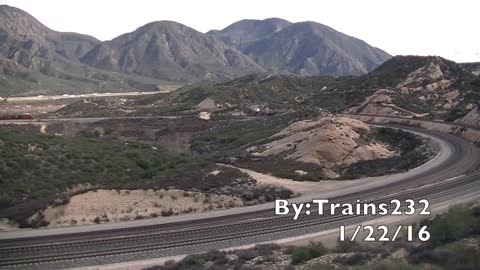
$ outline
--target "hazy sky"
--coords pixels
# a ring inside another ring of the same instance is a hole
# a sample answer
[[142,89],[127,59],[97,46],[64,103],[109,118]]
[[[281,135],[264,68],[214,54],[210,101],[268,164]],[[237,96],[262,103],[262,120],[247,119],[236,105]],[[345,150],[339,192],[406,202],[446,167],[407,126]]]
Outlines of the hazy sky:
[[129,32],[151,21],[164,20],[171,20],[179,22],[203,32],[213,29],[221,29],[236,21],[243,19],[262,19],[272,17],[279,17],[293,22],[314,21],[325,24],[344,33],[364,40],[368,43],[384,50],[393,55],[402,54],[437,55],[460,62],[480,61],[480,15],[480,1],[472,0],[455,0],[451,1],[437,0],[293,0],[239,0],[235,1],[207,0],[171,0],[167,1],[153,0],[138,0],[132,1],[114,0],[0,0],[0,4],[6,4],[24,9],[53,30],[77,32],[91,35],[102,40],[107,40],[124,33]]

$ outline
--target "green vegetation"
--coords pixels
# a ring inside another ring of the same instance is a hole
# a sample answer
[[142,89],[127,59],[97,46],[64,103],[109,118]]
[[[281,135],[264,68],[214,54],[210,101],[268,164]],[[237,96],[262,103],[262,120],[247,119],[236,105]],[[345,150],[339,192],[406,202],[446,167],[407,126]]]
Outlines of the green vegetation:
[[437,248],[433,250],[427,250],[415,254],[411,256],[411,262],[414,264],[432,264],[442,269],[448,270],[452,269],[473,270],[480,269],[480,251],[478,247],[478,238],[472,243],[477,243],[472,245],[467,242],[461,242],[442,247]]
[[[191,190],[239,197],[248,205],[268,202],[278,198],[289,198],[293,193],[285,188],[269,186],[258,186],[246,175],[237,170],[216,165],[213,159],[215,152],[201,153],[192,153],[163,148],[156,143],[155,147],[141,142],[146,142],[136,128],[118,132],[133,135],[139,142],[120,140],[114,138],[117,134],[103,138],[96,137],[96,129],[82,129],[79,133],[80,137],[63,137],[39,134],[29,129],[5,128],[0,131],[0,143],[2,150],[0,157],[0,217],[6,217],[16,221],[21,227],[46,225],[42,223],[32,224],[26,220],[36,212],[45,208],[49,205],[67,203],[70,197],[78,193],[94,189],[166,189],[174,187],[183,190]],[[172,123],[168,125],[158,125],[169,130],[158,130],[159,134],[169,133],[180,128],[185,130],[185,126],[178,123]],[[235,150],[237,146],[232,147],[222,139],[213,145],[229,151]],[[191,128],[202,130],[207,122],[197,122],[201,125]],[[262,137],[270,126],[268,126],[257,136]],[[221,173],[213,175],[208,173],[219,169]],[[239,143],[248,143],[238,135]],[[255,137],[253,129],[249,130],[251,138]],[[235,128],[246,130],[240,125]]]
[[365,100],[365,98],[373,94],[376,91],[372,89],[368,89],[360,90],[356,89],[350,90],[351,89],[346,89],[342,91],[333,91],[319,92],[314,94],[311,102],[315,102],[315,106],[325,109],[331,112],[338,113],[343,111],[348,108],[359,104]]
[[[394,104],[404,109],[418,113],[428,113],[428,118],[450,120],[456,120],[464,114],[460,113],[468,104],[476,104],[480,97],[480,79],[457,64],[439,57],[397,56],[386,62],[368,74],[361,76],[345,76],[341,77],[319,76],[308,76],[304,77],[284,75],[276,75],[254,74],[242,77],[226,82],[218,83],[207,81],[191,84],[172,92],[135,98],[121,110],[116,110],[115,113],[129,111],[129,115],[189,114],[198,110],[197,105],[207,98],[213,99],[217,105],[216,114],[236,112],[242,112],[248,115],[272,115],[293,112],[310,114],[325,110],[332,112],[343,112],[347,109],[359,105],[375,92],[380,89],[388,89],[394,91],[388,94],[392,99]],[[439,66],[446,77],[453,84],[434,95],[425,89],[425,86],[437,81],[426,75],[407,87],[416,88],[424,89],[403,93],[397,86],[406,80],[409,74],[421,68],[428,67],[433,64]],[[86,113],[88,109],[86,104],[69,105],[61,114],[65,115]],[[444,99],[443,95],[458,89],[460,94],[458,98],[453,98],[453,108],[442,107]],[[112,114],[111,108],[97,108],[90,113],[96,116],[108,115]]]
[[458,206],[450,209],[447,213],[440,215],[430,221],[426,221],[421,225],[428,225],[431,238],[429,242],[412,249],[409,255],[409,262],[413,264],[432,264],[437,266],[441,269],[462,269],[469,270],[480,269],[480,250],[478,247],[480,239],[480,207],[474,207]]
[[135,74],[129,74],[106,71],[83,65],[59,62],[45,61],[43,67],[39,70],[28,69],[8,59],[0,57],[0,87],[4,96],[51,95],[68,93],[71,94],[101,92],[150,91],[156,91],[158,85],[167,86],[174,84],[174,83],[152,78],[142,76]]
[[[2,192],[16,198],[23,198],[23,200],[43,198],[49,193],[56,193],[63,192],[66,188],[81,183],[95,181],[96,186],[110,187],[121,186],[125,188],[133,187],[153,181],[157,181],[174,175],[187,164],[191,167],[193,160],[188,156],[173,156],[161,151],[156,151],[147,145],[128,143],[121,144],[99,139],[66,138],[42,135],[31,135],[8,132],[0,132],[0,139],[3,145],[1,156],[3,163],[0,167]],[[200,162],[197,166],[204,166]]]
[[[212,163],[183,154],[177,155],[171,154],[161,149],[154,149],[150,146],[137,143],[122,143],[95,138],[69,138],[32,134],[26,132],[1,130],[0,135],[0,143],[2,147],[0,167],[0,216],[12,218],[24,226],[23,222],[35,212],[54,202],[68,202],[68,196],[65,191],[80,184],[88,184],[88,188],[129,189],[159,189],[174,186],[181,189],[187,189],[196,188],[200,190],[208,190],[218,186],[219,182],[225,185],[230,185],[235,179],[245,177],[237,171],[224,169],[226,172],[218,176],[205,176],[212,168]],[[195,181],[200,178],[204,181]]]
[[480,235],[480,207],[471,208],[463,207],[452,207],[446,214],[435,217],[432,221],[426,223],[429,227],[429,231],[431,234],[431,239],[429,242],[429,247],[437,247],[460,240],[464,238],[473,236]]
[[308,261],[312,259],[320,257],[328,253],[330,251],[320,242],[311,242],[306,246],[302,246],[294,248],[291,255],[292,257],[292,263],[295,264],[300,264]]
[[480,76],[476,76],[471,82],[470,80],[470,85],[473,89],[476,92],[480,92]]
[[290,120],[297,119],[298,115],[284,115],[282,116],[262,117],[254,119],[241,121],[227,121],[223,124],[197,136],[193,139],[190,148],[192,152],[202,155],[213,155],[219,159],[230,156],[245,154],[245,149],[252,145],[265,143],[269,140],[268,138],[287,126]]
[[385,159],[362,161],[340,168],[343,175],[349,178],[358,178],[366,176],[375,176],[406,171],[415,168],[431,159],[437,154],[439,149],[437,144],[431,140],[399,129],[383,128],[378,128],[371,134],[370,141],[384,143],[395,147],[399,150],[399,155]]
[[366,266],[362,266],[354,265],[349,267],[348,265],[344,266],[335,266],[328,264],[321,263],[315,264],[306,268],[305,270],[347,270],[351,269],[358,270],[420,270],[424,268],[418,266],[412,265],[402,261],[392,261],[384,263],[376,263]]
[[[253,248],[244,250],[237,250],[228,252],[213,250],[205,253],[189,255],[179,262],[167,261],[163,266],[155,266],[144,269],[147,270],[201,270],[205,269],[214,270],[241,269],[247,270],[248,269],[258,269],[243,266],[246,262],[260,256],[264,257],[264,261],[273,261],[273,256],[275,252],[279,252],[282,248],[280,246],[273,244],[267,244],[263,245],[258,245]],[[234,254],[239,258],[234,260],[228,259],[227,255]]]
[[337,239],[337,244],[335,250],[335,252],[341,253],[345,253],[356,252],[360,251],[362,247],[358,242],[354,241],[340,241],[340,239]]

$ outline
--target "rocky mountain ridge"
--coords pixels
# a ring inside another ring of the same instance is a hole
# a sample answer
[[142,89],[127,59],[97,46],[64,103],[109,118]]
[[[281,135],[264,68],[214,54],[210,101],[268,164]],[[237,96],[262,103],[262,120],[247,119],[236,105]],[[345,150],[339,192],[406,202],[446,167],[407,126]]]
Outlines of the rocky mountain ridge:
[[314,22],[305,22],[293,23],[275,18],[263,20],[246,20],[235,23],[220,31],[210,31],[209,34],[242,51],[271,73],[281,73],[305,75],[330,75],[334,76],[366,74],[391,57],[389,54],[358,39],[339,32],[330,27]]
[[377,90],[357,106],[349,108],[348,112],[364,114],[389,115],[408,117],[424,117],[445,114],[447,118],[457,118],[453,114],[466,112],[475,107],[478,100],[477,88],[475,84],[475,76],[454,62],[438,57],[424,57],[406,56],[404,57],[397,57],[391,61],[386,62],[370,75],[375,76],[384,76],[391,72],[398,73],[391,85]]
[[159,21],[150,23],[137,29],[133,32],[122,35],[112,40],[100,44],[81,58],[83,63],[100,68],[128,73],[136,73],[165,80],[182,81],[195,81],[207,79],[224,80],[252,73],[264,72],[264,70],[253,61],[238,51],[211,37],[179,23],[168,21]]
[[353,75],[366,73],[391,56],[359,40],[340,33],[326,26],[314,22],[293,23],[277,18],[262,20],[243,20],[219,31],[211,31],[205,34],[178,23],[169,21],[153,22],[140,27],[134,31],[104,42],[87,35],[58,32],[50,29],[25,11],[5,5],[0,5],[0,64],[3,75],[0,79],[0,84],[6,95],[17,94],[43,94],[67,92],[96,92],[118,90],[154,90],[167,81],[186,83],[196,82],[204,80],[225,81],[254,73],[283,73],[305,75]]
[[108,71],[97,69],[83,63],[80,58],[102,42],[90,36],[73,33],[58,32],[50,29],[29,14],[22,10],[2,4],[0,8],[0,76],[0,86],[2,90],[1,96],[18,95],[73,93],[86,93],[111,91],[142,90],[153,90],[163,82],[157,79],[114,73]]

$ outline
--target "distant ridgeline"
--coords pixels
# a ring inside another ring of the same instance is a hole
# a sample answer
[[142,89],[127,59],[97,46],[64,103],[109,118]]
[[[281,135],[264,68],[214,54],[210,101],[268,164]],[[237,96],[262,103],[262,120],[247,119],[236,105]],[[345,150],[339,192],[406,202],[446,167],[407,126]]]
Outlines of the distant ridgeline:
[[235,23],[222,30],[213,30],[205,34],[179,23],[168,21],[159,21],[146,24],[132,32],[121,35],[109,41],[102,42],[88,35],[58,32],[50,29],[24,11],[3,4],[0,9],[0,86],[8,95],[19,94],[26,95],[34,93],[52,94],[57,93],[87,93],[105,91],[154,90],[173,81],[187,83],[205,80],[224,81],[254,73],[294,74],[301,75],[362,75],[372,70],[391,57],[387,53],[360,40],[341,33],[327,26],[313,22],[292,23],[279,19],[253,20],[243,20]]

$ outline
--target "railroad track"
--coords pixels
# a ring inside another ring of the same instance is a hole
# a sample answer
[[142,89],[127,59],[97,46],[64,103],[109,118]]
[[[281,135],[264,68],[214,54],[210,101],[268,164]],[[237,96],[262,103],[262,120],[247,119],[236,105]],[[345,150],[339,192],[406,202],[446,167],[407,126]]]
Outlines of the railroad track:
[[[339,225],[350,225],[373,219],[369,216],[311,215],[301,215],[298,220],[292,222],[292,216],[274,216],[272,208],[253,212],[180,222],[90,232],[0,240],[0,268],[5,269],[57,269],[79,265],[91,265],[112,262],[179,254],[193,247],[195,251],[207,250],[211,247],[221,248],[238,244],[252,243],[283,238],[332,228]],[[450,135],[422,131],[447,143],[451,150],[451,156],[439,166],[425,171],[404,180],[373,188],[330,198],[334,202],[354,202],[357,198],[364,202],[382,203],[393,199],[427,199],[440,201],[480,189],[480,173],[475,170],[478,161],[475,147],[461,139]],[[443,180],[467,173],[467,174],[448,181]],[[404,129],[420,132],[419,129],[405,127]],[[314,213],[316,208],[309,209]]]
[[[178,241],[184,241],[201,236],[203,237],[198,239],[206,239],[212,236],[212,232],[204,229],[195,229],[197,230],[187,231],[173,235],[166,232],[162,232],[154,234],[130,237],[118,239],[100,240],[85,241],[74,243],[45,244],[25,247],[0,248],[0,254],[21,257],[19,254],[21,252],[28,256],[40,252],[45,253],[46,249],[58,250],[61,251],[71,247],[78,247],[90,249],[89,253],[101,251],[98,247],[99,244],[108,244],[108,252],[112,249],[121,250],[126,250],[124,244],[131,244],[137,242],[141,243],[138,247],[154,247],[159,244],[146,245],[145,241],[153,242],[167,241],[172,245]],[[448,181],[432,187],[425,187],[396,195],[394,198],[402,200],[409,199],[414,199],[418,200],[424,198],[431,199],[436,199],[462,191],[473,189],[480,187],[480,181],[475,181],[480,177],[480,173],[471,174],[467,179],[460,179],[453,181]],[[279,227],[290,226],[293,215],[290,215],[263,220],[259,220],[243,224],[244,228],[252,227],[257,228],[263,226],[268,226],[269,230]],[[311,225],[316,222],[324,222],[339,219],[343,219],[342,216],[334,216],[326,215],[324,220],[315,216],[301,215],[297,221],[296,225],[301,226],[307,224]],[[230,224],[216,227],[217,231],[237,235],[236,230]],[[380,199],[366,202],[378,204],[387,202],[391,199],[387,197]],[[333,201],[336,203],[345,203],[349,201]],[[311,208],[311,212],[316,212],[318,208]],[[430,195],[425,197],[427,190]],[[4,260],[0,258],[0,265]],[[324,209],[328,213],[328,207]],[[65,253],[66,256],[72,253]],[[166,242],[162,242],[162,247]],[[8,259],[4,261],[9,261],[12,259]],[[389,210],[393,210],[392,206]]]

